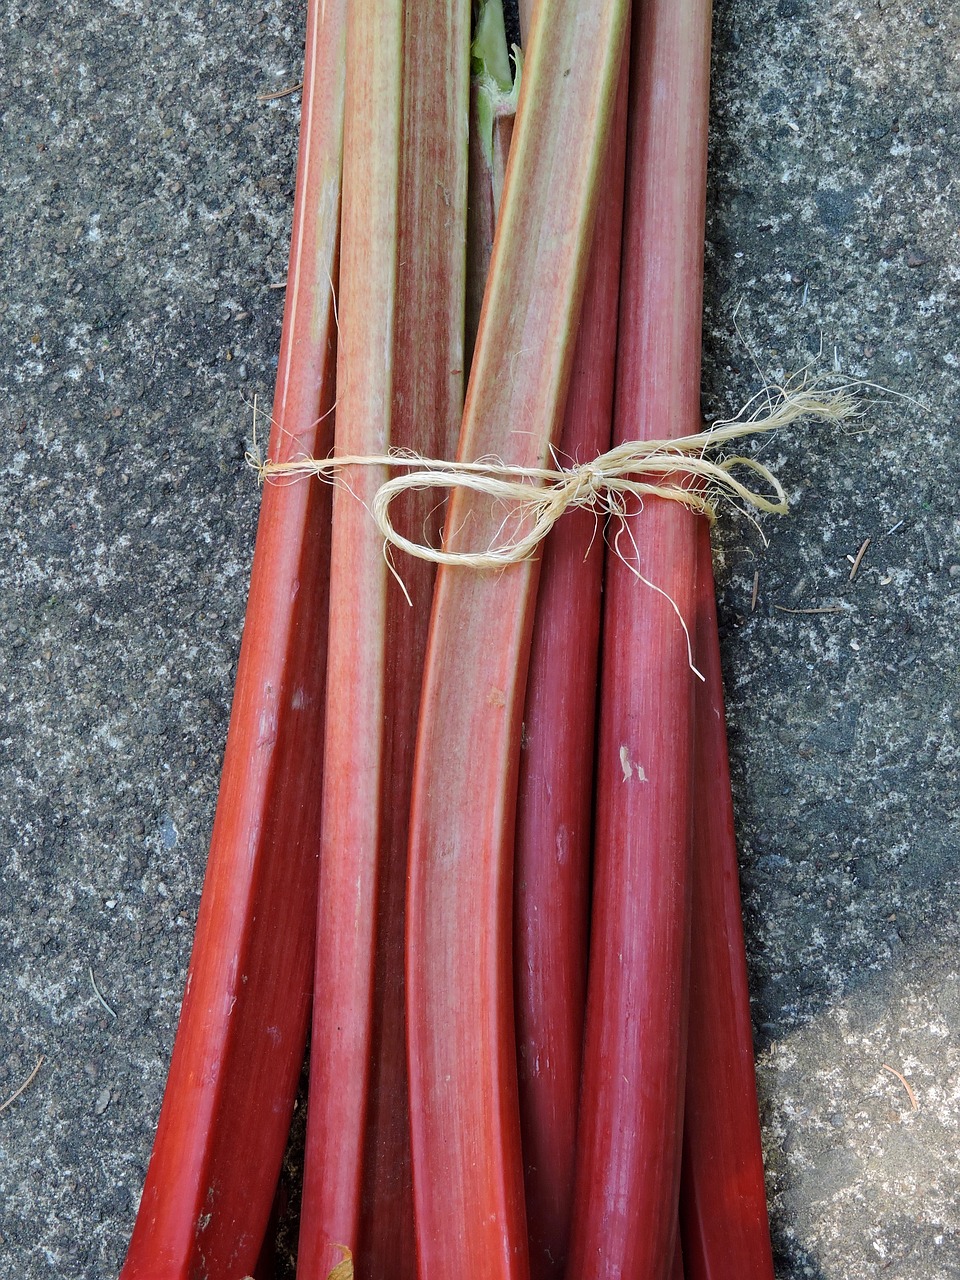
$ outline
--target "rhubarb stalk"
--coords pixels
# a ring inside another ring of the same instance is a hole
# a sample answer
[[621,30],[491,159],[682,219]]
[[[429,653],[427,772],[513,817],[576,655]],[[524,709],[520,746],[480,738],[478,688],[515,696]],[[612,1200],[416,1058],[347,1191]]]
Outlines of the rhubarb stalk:
[[[593,912],[584,1065],[569,1275],[579,1280],[668,1277],[674,1264],[682,1124],[690,897],[689,854],[694,676],[689,666],[686,628],[695,628],[696,516],[674,503],[650,498],[621,533],[608,559],[605,593]],[[698,420],[710,21],[710,0],[647,0],[635,17],[631,72],[627,186],[614,436],[617,441],[685,435]]]
[[[594,752],[604,542],[594,512],[567,512],[545,542],[534,624],[520,760],[516,846],[514,949],[521,1127],[532,1274],[535,1280],[564,1275],[570,1222],[586,995],[593,806]],[[562,463],[587,462],[610,448],[620,272],[628,67],[624,60],[559,449]]]
[[501,200],[519,92],[520,68],[518,63],[516,82],[511,74],[509,54],[507,49],[502,0],[483,0],[479,9],[471,53],[471,125],[469,137],[469,187],[467,243],[468,261],[466,292],[466,347],[469,367],[472,358]]
[[[266,1229],[300,1077],[310,1007],[321,767],[329,500],[319,485],[268,486],[264,493],[210,856],[165,1097],[122,1280],[184,1280],[197,1275],[228,1280],[252,1270]],[[337,271],[343,108],[344,0],[315,1],[308,11],[301,136],[291,254],[270,448],[274,459],[328,451],[334,386],[335,340],[332,287]]]
[[[168,1082],[139,1211],[122,1280],[236,1279],[254,1268],[269,1217],[302,1065],[312,982],[322,740],[329,498],[319,485],[267,486],[255,546],[249,599],[209,860]],[[331,282],[336,279],[342,137],[344,1],[313,0],[308,15],[302,120],[291,253],[270,449],[278,460],[328,451],[335,371],[335,337]]]
[[[361,1275],[404,1278],[415,1274],[405,1059],[403,956],[409,797],[422,668],[434,573],[425,561],[403,561],[401,587],[391,574],[368,505],[387,472],[381,467],[356,467],[344,476],[334,498],[324,796],[315,1001],[311,1053],[306,1160],[298,1271],[305,1280],[322,1280],[349,1246]],[[469,28],[469,7],[458,0],[430,8],[388,0],[358,0],[349,8],[342,239],[339,300],[340,344],[335,452],[369,457],[399,446],[440,458],[453,456],[462,408]],[[398,518],[408,535],[418,537],[440,523],[433,494],[410,502]]]
[[[433,1280],[521,1280],[529,1272],[520,1148],[511,962],[512,866],[519,739],[537,574],[536,561],[493,572],[445,565],[438,574],[424,683],[411,816],[411,852],[407,926],[408,1026],[415,1205],[420,1274]],[[543,465],[560,430],[628,10],[623,0],[596,6],[573,0],[544,0],[525,68],[492,266],[468,389],[458,456],[467,461],[493,452],[511,464]],[[488,545],[501,519],[487,497],[453,493],[445,525],[445,550]]]
[[725,726],[721,668],[709,531],[704,521],[699,532],[697,662],[705,680],[697,691],[694,806],[693,884],[689,1046],[686,1084],[680,1214],[687,1280],[773,1280],[773,1264],[768,1222],[755,1081],[752,1033]]

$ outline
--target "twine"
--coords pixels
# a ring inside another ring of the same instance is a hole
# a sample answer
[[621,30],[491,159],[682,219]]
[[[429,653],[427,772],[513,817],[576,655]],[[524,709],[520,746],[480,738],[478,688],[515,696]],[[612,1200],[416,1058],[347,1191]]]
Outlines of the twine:
[[[397,449],[382,455],[338,456],[277,462],[247,455],[262,483],[313,476],[334,481],[352,467],[380,467],[402,472],[379,486],[369,509],[386,543],[418,558],[438,564],[494,570],[530,559],[561,516],[569,510],[589,509],[601,516],[626,519],[630,498],[642,504],[649,496],[674,501],[714,522],[719,500],[738,501],[759,511],[783,514],[789,509],[784,488],[770,469],[755,458],[719,454],[727,443],[787,427],[803,418],[816,418],[836,425],[857,415],[859,408],[848,381],[831,387],[818,378],[806,383],[766,389],[755,396],[734,419],[717,421],[705,431],[672,439],[624,442],[585,464],[551,468],[513,466],[496,459],[467,462],[431,459]],[[391,517],[391,504],[406,491],[467,489],[512,506],[517,532],[505,532],[503,524],[483,551],[449,551],[407,538],[396,530]],[[742,468],[753,475],[748,485],[732,473]]]

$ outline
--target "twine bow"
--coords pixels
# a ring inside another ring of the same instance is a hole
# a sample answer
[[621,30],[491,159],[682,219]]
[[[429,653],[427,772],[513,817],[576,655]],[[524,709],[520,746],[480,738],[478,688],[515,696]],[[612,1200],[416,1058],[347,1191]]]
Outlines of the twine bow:
[[[713,521],[718,500],[740,501],[759,511],[786,513],[786,492],[772,471],[754,457],[716,455],[729,442],[785,427],[806,416],[838,424],[857,415],[858,405],[847,384],[826,388],[816,382],[759,393],[735,419],[716,422],[707,430],[674,439],[628,441],[586,463],[566,468],[515,467],[496,459],[467,462],[429,459],[399,450],[376,456],[337,456],[277,462],[248,457],[263,482],[307,476],[335,479],[351,467],[383,467],[401,472],[379,486],[372,501],[371,513],[386,543],[432,563],[485,569],[499,568],[531,558],[559,518],[571,509],[590,509],[603,516],[625,518],[630,498],[640,501],[651,496],[679,503]],[[508,532],[502,525],[486,549],[479,551],[449,551],[407,538],[396,529],[391,518],[391,504],[406,491],[468,489],[507,505],[513,515]],[[749,485],[732,473],[738,468],[753,474]]]

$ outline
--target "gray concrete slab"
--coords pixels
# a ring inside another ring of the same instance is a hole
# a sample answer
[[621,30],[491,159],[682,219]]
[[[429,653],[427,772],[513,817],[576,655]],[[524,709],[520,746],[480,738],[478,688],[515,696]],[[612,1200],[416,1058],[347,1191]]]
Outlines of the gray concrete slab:
[[[101,1279],[117,1274],[136,1208],[172,1042],[216,793],[257,508],[256,484],[243,463],[254,393],[269,405],[278,344],[298,123],[298,96],[259,104],[256,95],[297,82],[302,61],[303,7],[241,0],[230,8],[122,0],[94,7],[25,0],[2,11],[0,369],[2,392],[0,666],[0,1099],[10,1095],[44,1056],[37,1078],[0,1116],[0,1277]],[[762,380],[796,370],[822,347],[824,363],[910,398],[876,397],[854,429],[805,429],[766,447],[794,502],[790,518],[763,520],[764,540],[744,518],[725,516],[716,547],[772,1220],[780,1280],[943,1280],[960,1275],[960,963],[957,958],[960,521],[957,487],[960,261],[960,9],[949,0],[855,3],[851,0],[718,0],[706,287],[704,409],[713,417],[736,408]],[[850,557],[872,539],[852,582]]]

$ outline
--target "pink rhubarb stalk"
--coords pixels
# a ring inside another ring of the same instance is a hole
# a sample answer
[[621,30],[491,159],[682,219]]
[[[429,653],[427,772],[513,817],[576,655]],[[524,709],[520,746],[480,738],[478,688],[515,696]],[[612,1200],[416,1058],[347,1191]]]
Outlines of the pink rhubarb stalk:
[[704,521],[699,531],[697,662],[705,681],[697,691],[694,808],[692,937],[690,987],[690,1014],[680,1211],[687,1280],[773,1280],[774,1273],[767,1212],[755,1079],[752,1033],[724,712],[722,680],[709,532]]
[[[415,1275],[405,1052],[403,957],[409,802],[422,669],[435,570],[428,563],[405,558],[398,567],[410,604],[390,571],[368,506],[386,470],[354,467],[337,487],[334,503],[323,823],[314,1014],[311,1050],[306,1161],[298,1272],[306,1280],[323,1280],[348,1246],[362,1276],[398,1278]],[[350,7],[339,310],[340,334],[336,452],[378,456],[397,446],[441,458],[453,456],[462,408],[466,207],[469,8],[458,0],[430,8],[387,0],[359,0]],[[410,501],[397,516],[403,532],[417,538],[440,524],[435,494]]]
[[[689,864],[694,676],[688,665],[688,639],[676,613],[693,629],[696,615],[696,516],[668,500],[649,499],[618,539],[619,554],[608,554],[604,614],[594,887],[587,1020],[569,1275],[577,1280],[669,1277],[674,1262],[680,1168],[686,1031],[690,888]],[[615,419],[615,441],[686,435],[698,421],[710,26],[710,0],[647,0],[635,17],[631,70],[628,166]]]
[[[437,579],[418,738],[412,809],[407,961],[408,1028],[415,1205],[420,1275],[431,1280],[520,1280],[529,1273],[519,1129],[512,981],[512,862],[520,730],[537,575],[536,561],[494,571],[442,566]],[[492,453],[519,465],[543,465],[561,424],[626,23],[626,4],[583,5],[577,0],[545,0],[525,68],[488,290],[485,297],[458,452],[465,461]],[[452,494],[443,545],[449,551],[487,545],[502,518],[485,495]]]
[[[330,495],[319,485],[266,486],[256,542],[250,592],[211,848],[183,1004],[159,1125],[134,1232],[122,1274],[123,1280],[233,1280],[253,1271],[269,1217],[302,1064],[312,983],[320,793]],[[309,9],[300,149],[291,255],[270,449],[272,459],[328,452],[335,371],[335,333],[331,290],[337,267],[342,126],[344,0],[316,0]]]
[[[570,1222],[586,996],[593,806],[594,758],[604,541],[595,513],[575,510],[564,515],[545,543],[534,624],[520,760],[516,846],[514,948],[521,1126],[532,1275],[537,1280],[564,1275]],[[564,466],[589,461],[610,448],[618,308],[626,130],[627,64],[624,60],[558,456]]]

